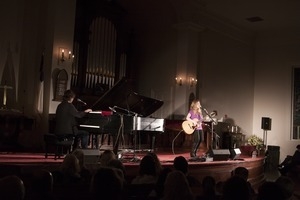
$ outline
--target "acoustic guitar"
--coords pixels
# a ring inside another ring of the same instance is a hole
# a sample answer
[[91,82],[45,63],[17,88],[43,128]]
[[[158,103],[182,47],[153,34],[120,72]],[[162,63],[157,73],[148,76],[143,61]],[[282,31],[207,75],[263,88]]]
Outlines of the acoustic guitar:
[[192,134],[198,126],[199,125],[193,125],[195,124],[191,121],[186,120],[186,122],[185,120],[182,124],[182,127],[183,131],[187,134]]

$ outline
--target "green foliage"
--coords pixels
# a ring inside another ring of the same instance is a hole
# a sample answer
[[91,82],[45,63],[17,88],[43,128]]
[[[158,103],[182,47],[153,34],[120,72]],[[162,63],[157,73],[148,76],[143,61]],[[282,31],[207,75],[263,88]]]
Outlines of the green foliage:
[[257,149],[261,148],[261,146],[262,148],[264,144],[263,139],[255,135],[251,135],[248,139],[247,141],[249,145],[256,146]]

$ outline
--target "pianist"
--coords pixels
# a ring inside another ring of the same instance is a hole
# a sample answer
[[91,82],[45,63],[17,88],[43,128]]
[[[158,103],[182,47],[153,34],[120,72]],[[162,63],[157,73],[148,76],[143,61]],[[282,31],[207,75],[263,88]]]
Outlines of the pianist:
[[91,109],[87,109],[83,111],[78,111],[72,103],[75,97],[75,93],[74,92],[70,90],[66,90],[63,97],[63,101],[59,104],[56,110],[56,120],[55,118],[56,123],[55,130],[55,134],[62,137],[63,138],[75,136],[75,140],[74,142],[73,149],[74,151],[77,147],[78,149],[79,141],[81,141],[81,148],[87,148],[88,144],[89,133],[87,131],[83,130],[78,130],[77,125],[76,118],[82,118],[85,114],[90,112],[92,111]]

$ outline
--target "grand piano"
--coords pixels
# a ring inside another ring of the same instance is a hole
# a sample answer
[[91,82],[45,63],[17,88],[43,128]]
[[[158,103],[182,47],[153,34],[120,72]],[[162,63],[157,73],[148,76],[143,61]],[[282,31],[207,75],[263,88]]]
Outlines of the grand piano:
[[[144,132],[153,136],[152,138],[151,147],[153,150],[155,139],[155,133],[159,133],[164,132],[164,119],[149,117],[152,114],[163,105],[163,101],[143,96],[133,91],[132,87],[133,81],[128,79],[124,78],[119,81],[109,90],[100,97],[91,107],[93,111],[84,116],[79,122],[80,129],[88,130],[92,135],[107,134],[111,135],[113,138],[113,152],[118,153],[119,143],[124,141],[124,136],[127,134],[137,135],[137,133]],[[98,148],[97,143],[95,148]]]

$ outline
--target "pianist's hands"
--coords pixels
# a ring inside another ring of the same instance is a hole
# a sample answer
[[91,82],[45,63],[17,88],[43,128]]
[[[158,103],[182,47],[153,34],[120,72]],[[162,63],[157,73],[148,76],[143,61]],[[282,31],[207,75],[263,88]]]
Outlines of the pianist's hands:
[[87,113],[92,112],[92,109],[87,109],[83,112]]

